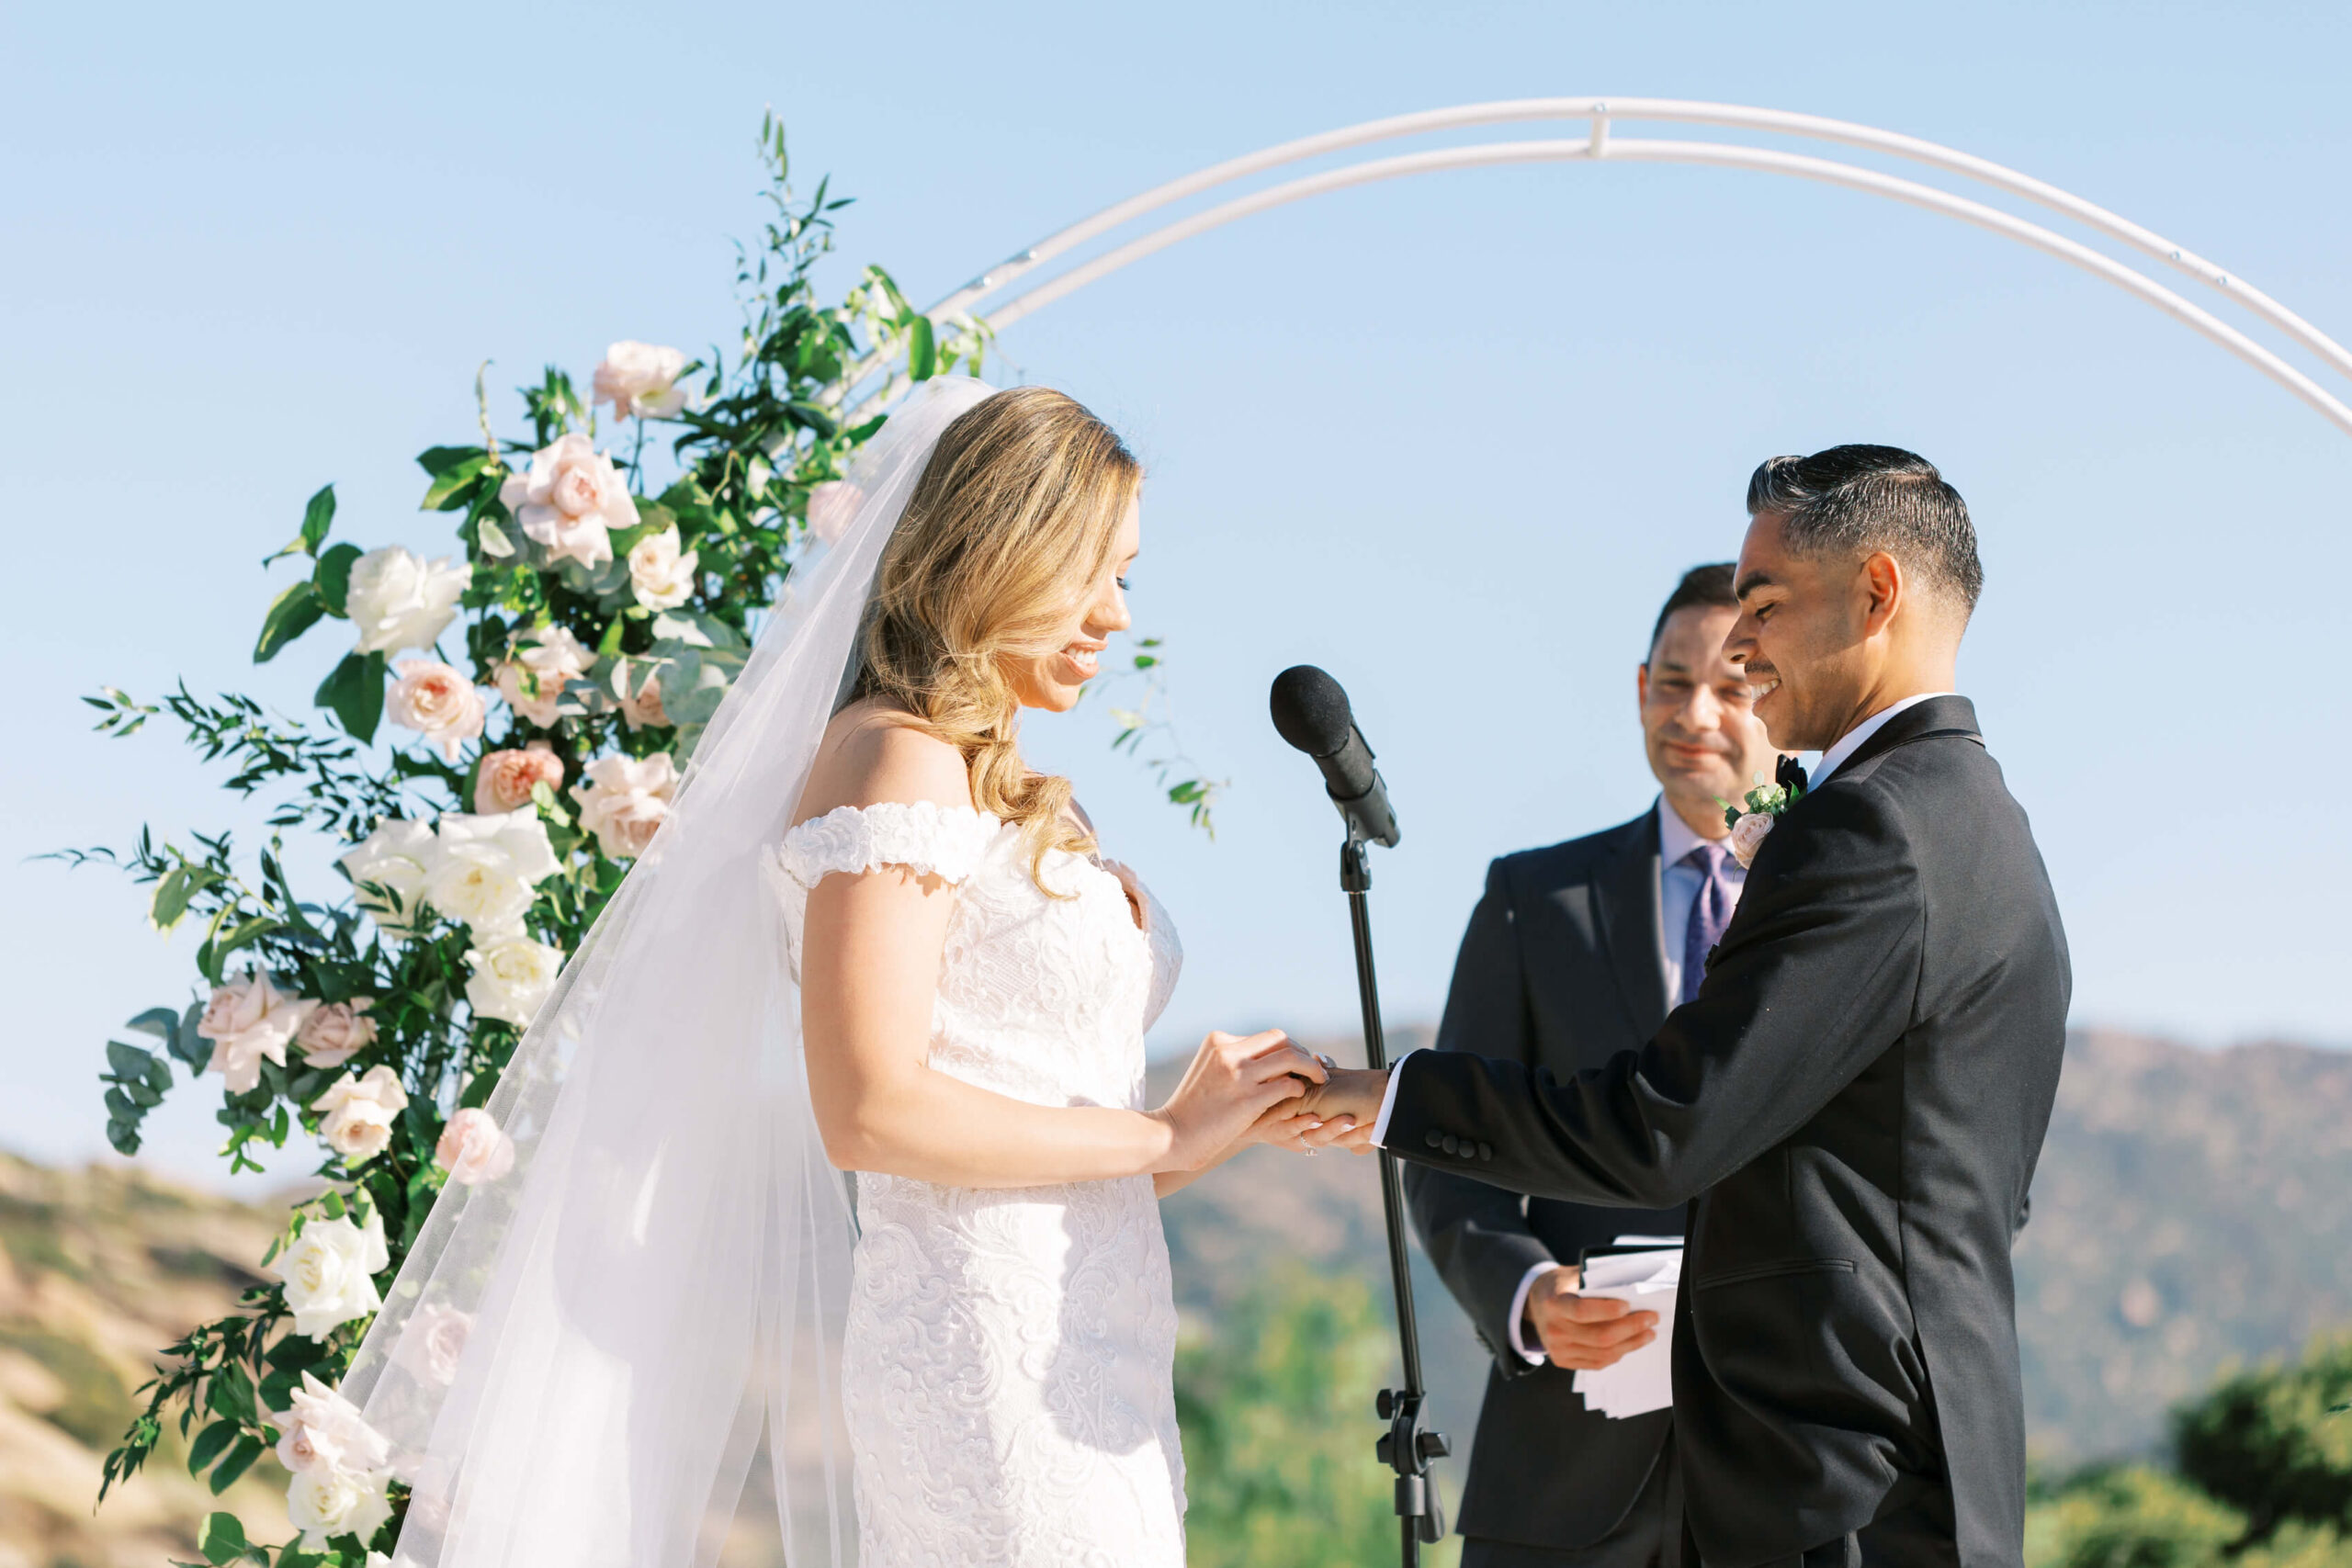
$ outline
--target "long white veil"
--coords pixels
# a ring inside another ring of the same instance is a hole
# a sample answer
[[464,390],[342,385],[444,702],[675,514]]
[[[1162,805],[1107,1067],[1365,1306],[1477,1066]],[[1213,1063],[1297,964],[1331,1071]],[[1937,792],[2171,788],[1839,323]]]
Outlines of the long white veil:
[[856,1532],[838,1387],[838,1351],[854,1226],[843,1179],[827,1164],[805,1089],[797,992],[781,959],[779,917],[760,866],[802,792],[854,647],[880,555],[943,429],[993,389],[965,377],[922,384],[860,452],[848,476],[858,501],[838,540],[804,557],[684,777],[670,818],[571,962],[487,1106],[515,1146],[513,1167],[497,1179],[443,1191],[342,1385],[415,1488],[395,1560],[416,1568],[710,1568],[766,1418],[787,1561],[796,1568],[854,1562]]

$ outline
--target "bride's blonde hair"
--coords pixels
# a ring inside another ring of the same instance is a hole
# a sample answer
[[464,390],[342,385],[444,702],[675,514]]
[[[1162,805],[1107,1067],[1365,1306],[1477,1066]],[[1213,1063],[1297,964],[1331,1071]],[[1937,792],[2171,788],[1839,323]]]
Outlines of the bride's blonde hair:
[[1092,839],[1065,815],[1073,788],[1066,777],[1032,773],[1017,750],[1018,701],[1006,668],[1008,660],[1057,651],[1069,616],[1101,579],[1121,521],[1141,485],[1142,467],[1115,432],[1076,400],[1050,389],[1029,386],[995,392],[956,418],[944,431],[881,557],[852,696],[878,699],[910,714],[923,730],[956,747],[966,760],[975,806],[1023,829],[1035,879],[1048,850],[1091,851]]

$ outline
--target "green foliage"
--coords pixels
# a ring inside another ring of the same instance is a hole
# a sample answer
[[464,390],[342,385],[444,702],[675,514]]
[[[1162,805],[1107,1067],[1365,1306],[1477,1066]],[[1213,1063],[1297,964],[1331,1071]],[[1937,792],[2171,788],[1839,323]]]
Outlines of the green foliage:
[[[1392,1369],[1392,1331],[1363,1282],[1352,1276],[1319,1276],[1288,1260],[1269,1272],[1250,1292],[1180,1345],[1176,1371],[1177,1406],[1187,1466],[1189,1560],[1199,1568],[1242,1568],[1278,1562],[1288,1568],[1335,1568],[1394,1560],[1399,1546],[1390,1473],[1371,1452],[1382,1427],[1374,1415],[1374,1395]],[[1423,1556],[1433,1564],[1453,1550],[1451,1543]]]
[[2174,1435],[2180,1470],[2190,1480],[2245,1513],[2258,1540],[2292,1519],[2352,1535],[2352,1419],[2337,1412],[2352,1393],[2352,1336],[2316,1343],[2301,1361],[2288,1366],[2271,1365],[2236,1374],[2174,1414]]
[[2245,1517],[2176,1477],[2157,1470],[2137,1465],[2092,1472],[2073,1480],[2056,1497],[2030,1510],[2027,1525],[2027,1560],[2031,1568],[2211,1568],[2245,1532]]

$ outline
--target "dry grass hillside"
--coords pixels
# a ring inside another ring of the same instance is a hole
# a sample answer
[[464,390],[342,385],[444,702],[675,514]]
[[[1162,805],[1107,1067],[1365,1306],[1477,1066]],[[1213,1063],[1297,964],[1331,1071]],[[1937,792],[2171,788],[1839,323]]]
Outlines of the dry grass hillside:
[[168,1558],[192,1559],[203,1517],[219,1507],[233,1512],[262,1540],[285,1534],[284,1475],[267,1460],[219,1500],[185,1471],[186,1450],[175,1432],[145,1469],[94,1512],[104,1453],[116,1444],[135,1411],[133,1391],[151,1375],[156,1351],[198,1323],[223,1314],[248,1284],[276,1227],[273,1216],[238,1202],[196,1195],[115,1166],[56,1172],[0,1154],[0,1568],[161,1568]]

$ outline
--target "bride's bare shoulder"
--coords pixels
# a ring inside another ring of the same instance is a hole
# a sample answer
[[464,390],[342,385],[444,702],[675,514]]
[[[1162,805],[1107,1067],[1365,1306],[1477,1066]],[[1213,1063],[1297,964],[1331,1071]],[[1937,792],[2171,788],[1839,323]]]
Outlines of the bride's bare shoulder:
[[958,749],[922,729],[904,712],[868,699],[845,707],[830,722],[809,779],[792,818],[795,825],[840,807],[929,801],[944,806],[970,807],[969,771]]

